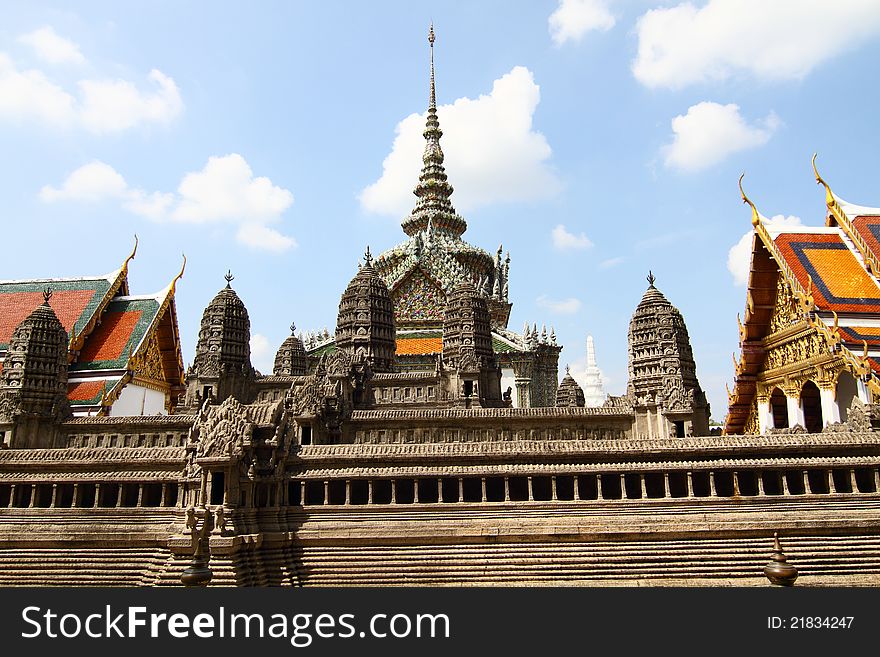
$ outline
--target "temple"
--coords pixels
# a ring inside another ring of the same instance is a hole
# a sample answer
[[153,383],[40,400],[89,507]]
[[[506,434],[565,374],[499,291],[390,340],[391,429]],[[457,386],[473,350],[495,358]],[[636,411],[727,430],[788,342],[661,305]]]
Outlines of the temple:
[[743,200],[751,206],[754,234],[744,322],[740,322],[740,357],[735,359],[735,379],[725,429],[726,433],[765,433],[769,431],[798,431],[821,432],[846,426],[852,415],[862,416],[880,393],[880,329],[877,318],[880,307],[880,260],[880,209],[851,204],[837,196],[819,174],[813,156],[814,177],[825,191],[825,224],[820,227],[773,227],[743,192]]
[[34,446],[35,435],[27,438],[23,429],[16,439],[15,418],[26,405],[29,372],[46,371],[50,365],[39,361],[44,353],[55,352],[55,334],[49,337],[48,321],[52,326],[51,332],[64,333],[64,372],[59,373],[66,394],[50,415],[59,419],[87,415],[148,415],[173,413],[183,386],[183,367],[174,300],[175,288],[183,270],[160,292],[143,295],[129,295],[128,270],[137,250],[137,239],[135,247],[119,269],[103,276],[62,279],[0,281],[0,311],[3,321],[0,331],[0,357],[4,362],[0,374],[0,427],[7,426],[4,441],[9,446]]
[[[434,79],[432,28],[430,90],[425,153],[413,211],[402,223],[408,240],[374,258],[368,247],[340,296],[335,330],[300,337],[294,324],[277,353],[271,375],[255,371],[250,354],[250,316],[230,271],[202,314],[193,361],[183,372],[173,295],[183,271],[159,295],[129,296],[127,264],[106,278],[6,282],[7,335],[0,385],[0,585],[317,585],[767,585],[763,568],[780,533],[805,585],[880,584],[880,446],[874,424],[872,343],[863,338],[861,353],[845,332],[869,336],[870,320],[856,312],[880,294],[873,276],[862,215],[829,194],[829,226],[818,231],[830,240],[771,237],[754,207],[755,240],[741,355],[724,437],[708,435],[709,412],[683,316],[659,289],[651,272],[628,326],[628,382],[624,395],[604,395],[591,339],[588,343],[586,391],[567,370],[559,382],[560,350],[553,329],[510,331],[509,256],[491,255],[462,241],[467,222],[455,212],[444,167]],[[786,398],[790,429],[769,429],[776,376],[803,390],[799,407]],[[766,354],[797,339],[812,345],[807,352],[787,352],[780,366]],[[836,383],[836,417],[822,393],[809,398],[808,381],[826,391],[830,375]],[[846,277],[834,279],[835,268],[846,265]],[[771,319],[782,302],[784,321]],[[77,385],[95,385],[91,398]]]

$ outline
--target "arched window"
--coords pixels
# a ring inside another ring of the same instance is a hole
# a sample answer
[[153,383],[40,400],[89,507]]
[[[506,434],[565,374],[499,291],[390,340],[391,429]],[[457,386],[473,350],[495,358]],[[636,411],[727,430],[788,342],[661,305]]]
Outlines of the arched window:
[[782,390],[778,388],[774,388],[770,398],[770,407],[772,414],[774,428],[785,428],[789,427],[789,420],[787,399]]
[[804,425],[808,432],[813,433],[817,433],[822,431],[824,425],[823,420],[819,388],[811,381],[807,381],[803,386],[801,392],[800,399],[804,417]]

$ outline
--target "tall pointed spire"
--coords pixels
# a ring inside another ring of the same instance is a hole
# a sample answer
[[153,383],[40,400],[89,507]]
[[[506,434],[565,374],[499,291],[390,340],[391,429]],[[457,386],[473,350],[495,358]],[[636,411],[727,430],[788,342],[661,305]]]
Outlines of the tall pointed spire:
[[429,109],[436,111],[435,73],[433,52],[433,46],[435,39],[435,35],[433,29],[433,24],[431,21],[428,39],[430,46],[430,94]]
[[450,200],[453,191],[443,165],[444,155],[440,145],[442,135],[437,114],[434,63],[434,49],[435,34],[431,23],[428,36],[430,51],[430,95],[425,129],[423,135],[426,141],[423,157],[423,166],[414,194],[419,198],[412,212],[402,223],[403,230],[411,237],[426,228],[430,219],[435,229],[459,237],[465,232],[467,225],[464,219],[457,214]]

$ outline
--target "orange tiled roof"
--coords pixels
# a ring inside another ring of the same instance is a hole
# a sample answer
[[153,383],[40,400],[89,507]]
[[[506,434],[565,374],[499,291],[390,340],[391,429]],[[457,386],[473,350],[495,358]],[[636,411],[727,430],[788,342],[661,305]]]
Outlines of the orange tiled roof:
[[[0,344],[7,344],[10,339],[15,328],[35,309],[43,302],[43,292],[34,292],[20,291],[0,294]],[[50,305],[66,330],[70,334],[75,322],[80,318],[83,312],[96,293],[95,290],[86,289],[82,290],[62,290],[54,291],[50,301]]]
[[103,315],[101,324],[90,337],[80,355],[80,361],[84,362],[99,361],[112,361],[118,359],[128,343],[132,333],[142,315],[142,310],[133,310],[120,312],[108,311]]
[[853,227],[857,233],[861,236],[875,257],[880,258],[880,216],[872,215],[861,215],[856,217],[852,222]]
[[442,337],[430,337],[404,338],[398,337],[396,344],[396,355],[426,355],[440,353],[442,352]]
[[843,342],[848,343],[853,343],[862,344],[864,340],[870,345],[880,345],[880,327],[838,327],[838,332]]
[[808,289],[812,280],[813,297],[819,309],[828,311],[880,313],[880,288],[844,242],[840,234],[792,233],[781,233],[773,241],[804,289]]
[[105,384],[105,380],[94,380],[90,381],[86,381],[69,384],[68,389],[68,399],[73,402],[78,401],[91,401],[100,395],[103,390]]

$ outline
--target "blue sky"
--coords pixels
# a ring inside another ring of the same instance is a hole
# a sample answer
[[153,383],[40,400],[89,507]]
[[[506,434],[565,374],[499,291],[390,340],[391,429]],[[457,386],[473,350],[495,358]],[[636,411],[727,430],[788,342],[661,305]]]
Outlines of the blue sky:
[[438,105],[454,205],[470,224],[465,238],[493,254],[500,242],[511,254],[511,329],[520,330],[524,322],[552,325],[564,347],[560,364],[583,369],[586,334],[592,333],[609,393],[625,392],[627,323],[654,270],[658,286],[685,315],[702,381],[717,421],[723,419],[737,338],[736,316],[745,307],[744,248],[731,250],[751,227],[735,181],[744,170],[747,191],[764,215],[817,226],[824,218],[823,194],[812,179],[809,157],[818,150],[820,170],[836,192],[853,203],[880,205],[876,166],[880,5],[873,1],[715,0],[689,3],[603,0],[488,1],[471,2],[157,2],[5,3],[0,10],[0,175],[5,231],[2,278],[92,275],[116,269],[138,233],[141,245],[129,275],[133,293],[155,292],[170,282],[186,252],[187,272],[177,291],[185,361],[192,358],[200,315],[230,268],[251,316],[255,365],[267,372],[291,321],[306,330],[334,327],[338,299],[367,243],[376,254],[403,240],[399,222],[413,203],[428,85],[427,23],[435,22]]

